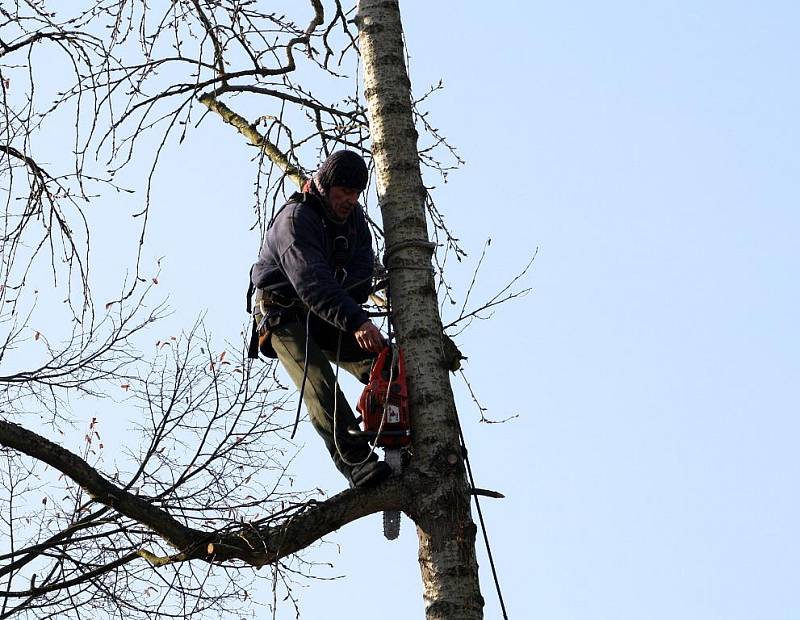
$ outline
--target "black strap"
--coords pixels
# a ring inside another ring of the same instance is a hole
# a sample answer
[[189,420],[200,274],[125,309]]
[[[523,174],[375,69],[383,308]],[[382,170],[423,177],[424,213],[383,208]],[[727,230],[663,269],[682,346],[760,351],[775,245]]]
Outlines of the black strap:
[[248,347],[248,359],[258,359],[259,355],[259,341],[257,327],[255,317],[252,321],[251,335]]
[[338,235],[333,240],[333,256],[334,268],[337,270],[341,270],[345,268],[348,262],[350,256],[349,245],[349,241],[345,235]]
[[253,268],[255,265],[250,265],[250,271],[247,275],[247,298],[245,301],[245,306],[247,309],[247,314],[253,314],[253,295],[256,291],[256,286],[253,282]]

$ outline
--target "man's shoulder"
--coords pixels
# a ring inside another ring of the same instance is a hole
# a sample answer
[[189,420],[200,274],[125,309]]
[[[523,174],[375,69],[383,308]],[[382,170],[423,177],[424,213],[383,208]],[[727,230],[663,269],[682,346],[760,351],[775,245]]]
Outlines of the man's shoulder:
[[307,194],[295,193],[283,206],[275,216],[273,223],[273,227],[277,226],[296,225],[318,227],[321,223],[320,213],[318,202],[315,197]]
[[366,237],[371,245],[369,225],[365,207],[359,203],[352,213],[353,221],[353,225],[359,236],[360,237]]

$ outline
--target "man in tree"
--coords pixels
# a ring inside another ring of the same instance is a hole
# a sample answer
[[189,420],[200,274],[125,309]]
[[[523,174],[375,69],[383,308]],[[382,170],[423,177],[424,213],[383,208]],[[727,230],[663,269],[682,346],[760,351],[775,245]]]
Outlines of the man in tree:
[[361,306],[367,299],[371,289],[374,261],[371,236],[363,210],[357,201],[368,180],[367,165],[356,152],[338,151],[330,155],[303,188],[303,193],[295,193],[276,215],[268,228],[258,259],[251,269],[251,281],[255,291],[254,315],[258,327],[259,347],[264,355],[278,358],[301,393],[312,423],[324,442],[336,466],[353,486],[368,486],[383,480],[390,472],[389,465],[379,461],[365,439],[351,436],[347,431],[357,426],[354,414],[338,386],[330,360],[366,384],[375,355],[385,346],[383,337]]

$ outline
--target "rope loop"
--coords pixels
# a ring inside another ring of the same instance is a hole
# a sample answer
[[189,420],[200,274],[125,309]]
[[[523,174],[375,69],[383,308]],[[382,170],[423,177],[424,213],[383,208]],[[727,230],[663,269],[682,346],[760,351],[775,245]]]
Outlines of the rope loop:
[[400,250],[410,247],[417,247],[427,249],[431,255],[437,246],[436,244],[426,239],[411,239],[395,243],[385,248],[384,253],[384,260],[388,260],[391,255]]

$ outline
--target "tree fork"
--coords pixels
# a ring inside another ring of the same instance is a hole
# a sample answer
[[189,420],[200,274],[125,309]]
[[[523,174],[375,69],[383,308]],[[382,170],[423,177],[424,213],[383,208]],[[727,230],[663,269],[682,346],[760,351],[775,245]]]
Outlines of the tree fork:
[[407,485],[413,490],[411,502],[404,508],[417,524],[420,563],[427,620],[477,620],[483,617],[475,548],[475,526],[470,515],[470,491],[461,454],[455,405],[441,339],[430,335],[442,333],[431,260],[432,246],[419,242],[428,239],[424,200],[426,193],[421,177],[416,132],[413,120],[409,79],[407,74],[398,0],[359,0],[356,22],[359,28],[359,46],[364,68],[365,88],[378,190],[387,244],[392,251],[387,260],[397,336],[406,353],[411,411],[414,418],[414,457],[405,475]]

